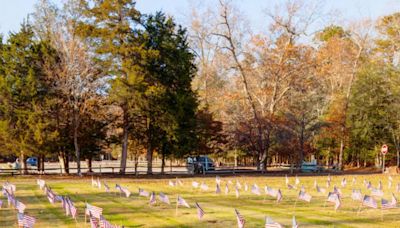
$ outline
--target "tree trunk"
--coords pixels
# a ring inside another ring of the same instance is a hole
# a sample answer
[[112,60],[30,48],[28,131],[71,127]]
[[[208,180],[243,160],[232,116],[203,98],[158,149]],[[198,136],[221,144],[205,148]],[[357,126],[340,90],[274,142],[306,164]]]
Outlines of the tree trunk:
[[26,158],[24,152],[21,152],[20,160],[22,161],[20,161],[21,165],[21,170],[22,174],[28,174],[27,164],[26,162]]
[[152,174],[152,160],[153,156],[152,139],[152,126],[151,119],[149,118],[147,118],[147,130],[148,128],[147,137],[147,141],[148,139],[147,146],[147,152],[146,156],[147,162],[147,174]]
[[138,156],[136,153],[134,159],[135,161],[134,163],[135,175],[138,175],[137,168],[138,170]]
[[75,151],[77,167],[77,174],[80,175],[81,175],[80,157],[80,150],[78,142],[78,113],[77,115],[76,110],[74,110],[74,125],[73,138]]
[[37,158],[37,164],[36,168],[39,173],[41,168],[42,163],[41,160],[42,162],[42,157],[40,154]]
[[41,172],[44,173],[45,167],[45,156],[43,155],[41,155]]
[[161,170],[161,174],[164,174],[165,162],[165,154],[163,151],[162,155],[162,159]]
[[92,157],[88,157],[90,158],[86,159],[88,170],[89,174],[90,173],[94,172],[92,170]]
[[65,164],[65,160],[63,152],[59,152],[58,156],[59,162],[61,168],[61,172],[66,174],[67,173],[66,170]]
[[341,131],[342,137],[340,137],[340,146],[339,153],[338,164],[338,168],[341,170],[343,170],[343,161],[344,145],[344,134],[345,134],[344,130],[344,126],[342,126]]
[[68,153],[67,155],[64,151],[63,153],[64,161],[65,170],[68,175],[70,173],[69,166],[69,158]]
[[[120,174],[124,174],[126,169],[127,156],[128,148],[128,141],[129,119],[127,107],[125,107],[123,109],[123,133],[122,146],[121,161]],[[126,106],[126,104],[124,105]]]

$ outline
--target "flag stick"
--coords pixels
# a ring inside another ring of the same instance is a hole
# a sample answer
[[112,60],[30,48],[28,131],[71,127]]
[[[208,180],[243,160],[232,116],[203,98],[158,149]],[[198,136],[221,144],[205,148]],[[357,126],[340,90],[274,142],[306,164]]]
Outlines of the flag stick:
[[176,207],[176,217],[178,213],[178,197],[180,196],[177,196]]
[[361,210],[362,202],[361,202],[358,209],[357,213],[357,217],[358,216]]
[[296,198],[293,210],[295,211],[298,199],[299,198]]

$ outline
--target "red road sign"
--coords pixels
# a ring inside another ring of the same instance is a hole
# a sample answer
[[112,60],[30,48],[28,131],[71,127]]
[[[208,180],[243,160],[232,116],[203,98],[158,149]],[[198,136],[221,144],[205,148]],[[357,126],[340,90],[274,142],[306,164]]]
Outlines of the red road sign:
[[381,148],[381,152],[384,156],[388,151],[388,147],[385,143]]

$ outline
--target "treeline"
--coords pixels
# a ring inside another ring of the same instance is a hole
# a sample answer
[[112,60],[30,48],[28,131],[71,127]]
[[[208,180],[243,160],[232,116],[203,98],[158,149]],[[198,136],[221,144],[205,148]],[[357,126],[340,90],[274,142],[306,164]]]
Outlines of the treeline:
[[191,45],[197,54],[198,74],[193,83],[201,98],[201,104],[207,106],[217,119],[223,123],[224,133],[229,141],[225,156],[242,158],[252,157],[259,169],[265,169],[270,163],[286,163],[299,165],[304,160],[309,161],[314,155],[320,165],[329,165],[341,168],[345,166],[378,166],[382,164],[381,146],[386,143],[389,147],[389,153],[386,157],[386,165],[399,165],[399,146],[400,126],[399,117],[400,79],[399,75],[400,21],[400,13],[379,17],[377,21],[361,20],[342,25],[334,22],[323,28],[317,27],[322,18],[328,20],[329,16],[318,3],[305,1],[289,1],[265,10],[265,18],[260,29],[255,32],[251,30],[251,25],[235,4],[229,1],[219,1],[218,7],[197,6],[192,9],[190,36]]
[[181,158],[187,155],[210,149],[209,143],[213,141],[214,135],[209,132],[211,128],[217,132],[221,129],[206,108],[199,109],[197,96],[190,86],[196,73],[195,57],[189,47],[186,29],[176,24],[173,19],[160,12],[150,15],[141,14],[135,7],[135,2],[131,0],[87,0],[67,0],[61,8],[47,0],[42,0],[37,3],[35,11],[22,25],[18,32],[11,32],[0,44],[0,156],[14,155],[19,157],[26,172],[26,156],[37,156],[39,160],[39,169],[43,169],[45,158],[58,158],[63,169],[68,174],[70,158],[77,161],[78,174],[81,174],[80,161],[86,158],[90,169],[92,159],[100,154],[111,150],[116,145],[120,147],[121,173],[125,173],[128,150],[137,159],[139,154],[145,153],[148,163],[148,173],[152,173],[152,160],[155,152],[162,157],[163,165],[166,158]]
[[209,154],[241,164],[254,164],[261,170],[274,163],[300,164],[315,157],[320,164],[340,167],[381,165],[382,161],[380,150],[382,144],[390,145],[386,164],[399,166],[400,136],[400,79],[399,75],[400,13],[384,16],[375,21],[358,21],[344,25],[335,22],[324,28],[316,28],[315,22],[325,16],[320,7],[297,1],[287,1],[267,12],[264,29],[255,33],[242,13],[230,1],[219,1],[217,8],[194,7],[189,18],[190,24],[186,29],[161,12],[145,15],[138,11],[133,0],[69,0],[59,7],[48,0],[41,0],[18,32],[9,33],[0,44],[0,156],[16,155],[24,164],[27,156],[38,156],[41,170],[46,158],[57,158],[65,172],[69,171],[69,159],[77,160],[79,174],[81,160],[86,160],[90,168],[92,159],[102,154],[110,154],[121,160],[121,173],[125,173],[127,157],[134,159],[137,166],[139,157],[145,155],[147,161],[148,173],[152,173],[153,156],[161,157],[163,169],[166,159],[180,159],[190,155]]

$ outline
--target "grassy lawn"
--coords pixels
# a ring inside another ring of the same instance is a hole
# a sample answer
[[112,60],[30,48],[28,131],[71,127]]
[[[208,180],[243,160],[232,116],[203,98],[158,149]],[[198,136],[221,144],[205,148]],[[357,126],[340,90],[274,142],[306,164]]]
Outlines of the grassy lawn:
[[[169,179],[100,178],[112,188],[112,193],[106,193],[105,190],[92,187],[90,178],[74,178],[44,177],[46,184],[52,188],[54,192],[60,195],[69,195],[79,210],[77,222],[65,215],[60,203],[50,204],[44,193],[36,184],[36,177],[0,177],[1,186],[6,180],[16,185],[16,198],[26,204],[27,208],[25,212],[37,219],[36,227],[90,227],[89,223],[85,224],[84,208],[86,202],[102,208],[104,217],[112,223],[129,227],[237,227],[234,207],[246,218],[246,227],[264,227],[264,216],[269,216],[286,227],[290,227],[293,214],[301,227],[400,227],[399,213],[400,209],[383,210],[383,219],[381,209],[368,209],[364,207],[357,216],[357,212],[360,203],[352,200],[350,196],[352,188],[360,188],[364,194],[370,193],[363,184],[364,179],[370,180],[375,188],[379,180],[383,182],[384,198],[390,200],[392,191],[400,198],[395,187],[400,180],[398,176],[393,177],[393,187],[388,190],[388,177],[381,175],[359,175],[355,186],[352,186],[352,176],[332,176],[331,187],[326,190],[332,190],[334,185],[339,186],[343,194],[342,207],[335,213],[332,203],[325,203],[327,194],[317,193],[313,186],[315,178],[320,186],[326,188],[327,176],[311,177],[299,177],[301,182],[297,190],[290,190],[285,187],[285,177],[249,177],[245,176],[227,177],[222,177],[221,194],[215,194],[215,177],[182,178],[183,187],[172,187],[168,185]],[[6,198],[1,194],[0,198],[3,202],[3,207],[0,211],[0,227],[16,227],[16,209],[8,208]],[[142,188],[148,191],[162,192],[170,196],[171,206],[160,202],[157,194],[157,204],[149,206],[148,198],[138,196],[138,188]],[[276,188],[281,188],[283,199],[278,205],[274,198],[264,195],[264,185]],[[301,184],[313,197],[310,203],[298,201],[294,206]],[[116,183],[128,188],[133,194],[128,198],[122,197],[116,192],[114,187]],[[177,215],[175,208],[177,194],[181,195],[193,208],[180,207]],[[195,201],[199,203],[206,213],[203,220],[199,221],[194,206]],[[192,188],[192,181],[205,182],[209,187],[208,191]],[[255,183],[260,187],[262,195],[258,196],[250,193],[250,186]],[[241,184],[240,199],[236,198],[234,187],[237,179]],[[234,183],[230,185],[229,195],[225,195],[225,184],[230,180]],[[347,186],[343,188],[339,185],[343,177],[347,178]],[[244,192],[244,183],[248,184],[249,190]],[[295,177],[289,177],[291,184],[295,182]]]

